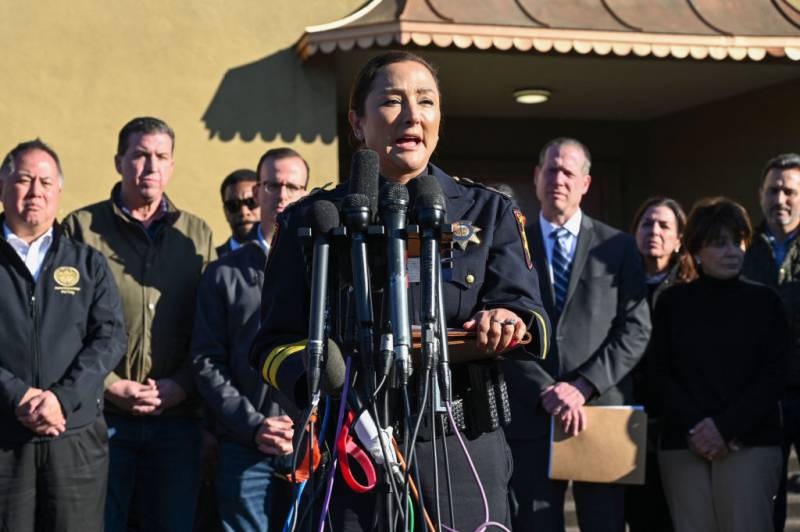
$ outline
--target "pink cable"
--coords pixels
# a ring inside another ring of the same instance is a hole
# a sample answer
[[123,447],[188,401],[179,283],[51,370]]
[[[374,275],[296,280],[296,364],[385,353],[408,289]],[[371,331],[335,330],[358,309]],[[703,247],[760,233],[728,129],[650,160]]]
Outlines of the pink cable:
[[[331,498],[335,472],[338,463],[335,452],[333,458],[327,480],[326,492],[319,523],[318,531],[323,532],[324,528],[325,520],[328,510]],[[334,442],[338,441],[341,429],[342,429],[350,377],[351,357],[347,356],[343,390],[340,402],[340,406]]]
[[[445,403],[449,420],[471,470],[478,487],[483,502],[485,515],[485,521],[476,528],[474,532],[481,532],[492,526],[497,527],[506,532],[512,532],[502,524],[490,520],[488,500],[483,486],[476,468],[468,451],[459,430],[456,422],[452,413],[451,402],[448,401]],[[455,530],[442,524],[442,527],[452,532],[458,532]]]

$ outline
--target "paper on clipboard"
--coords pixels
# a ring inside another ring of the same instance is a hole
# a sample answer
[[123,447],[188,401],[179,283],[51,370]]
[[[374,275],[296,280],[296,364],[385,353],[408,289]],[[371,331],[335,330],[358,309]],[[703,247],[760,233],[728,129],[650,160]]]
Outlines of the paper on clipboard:
[[549,477],[553,479],[606,483],[635,484],[643,484],[645,479],[645,466],[647,434],[647,415],[641,406],[589,406],[584,408],[587,418],[587,428],[576,436],[566,435],[551,416],[551,429]]

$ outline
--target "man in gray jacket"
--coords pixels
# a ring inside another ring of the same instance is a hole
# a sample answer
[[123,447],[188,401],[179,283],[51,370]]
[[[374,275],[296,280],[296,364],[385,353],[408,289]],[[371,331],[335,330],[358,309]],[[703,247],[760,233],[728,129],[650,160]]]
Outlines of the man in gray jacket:
[[261,208],[261,224],[253,229],[253,240],[208,266],[199,286],[192,346],[193,365],[199,390],[215,419],[216,431],[220,441],[216,484],[219,513],[226,530],[249,531],[268,530],[274,470],[274,456],[288,454],[292,449],[292,422],[271,398],[268,388],[248,361],[249,348],[258,329],[264,273],[269,247],[265,234],[271,234],[277,212],[283,208],[290,196],[292,201],[304,196],[308,179],[306,163],[295,151],[284,148],[267,152],[259,163],[258,173],[261,181],[253,188]]

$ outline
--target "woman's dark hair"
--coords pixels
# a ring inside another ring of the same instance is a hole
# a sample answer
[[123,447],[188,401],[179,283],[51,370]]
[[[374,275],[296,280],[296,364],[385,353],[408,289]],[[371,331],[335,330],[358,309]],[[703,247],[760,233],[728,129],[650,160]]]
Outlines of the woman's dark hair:
[[[634,216],[631,229],[631,233],[637,235],[639,225],[644,215],[649,209],[657,207],[668,207],[673,213],[677,223],[677,229],[678,237],[682,238],[686,228],[687,220],[686,214],[680,204],[675,200],[671,198],[662,196],[655,196],[647,199],[641,204]],[[671,269],[677,265],[677,280],[680,282],[686,282],[690,281],[696,277],[696,273],[684,245],[680,245],[673,253],[668,264]]]
[[356,77],[350,94],[349,105],[349,109],[353,111],[360,117],[364,116],[365,107],[365,103],[373,82],[381,69],[391,64],[410,61],[418,63],[425,67],[431,74],[436,84],[437,90],[439,90],[439,82],[436,70],[427,60],[415,54],[405,51],[392,50],[371,58],[361,69]]
[[694,255],[704,247],[713,243],[719,239],[726,230],[731,234],[735,242],[744,242],[745,246],[749,246],[752,236],[752,226],[748,215],[744,207],[731,199],[723,197],[712,197],[699,200],[693,207],[689,216],[683,238],[684,246],[692,258],[692,265],[696,268],[694,261]]

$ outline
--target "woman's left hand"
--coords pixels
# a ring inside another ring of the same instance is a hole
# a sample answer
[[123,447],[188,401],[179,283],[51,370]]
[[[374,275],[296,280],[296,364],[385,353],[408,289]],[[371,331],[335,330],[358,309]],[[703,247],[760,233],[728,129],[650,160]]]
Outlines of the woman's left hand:
[[487,353],[500,353],[513,347],[522,340],[527,331],[527,327],[523,320],[513,312],[506,309],[499,308],[479,311],[469,320],[463,324],[464,330],[475,331],[477,335],[476,344],[479,349]]

